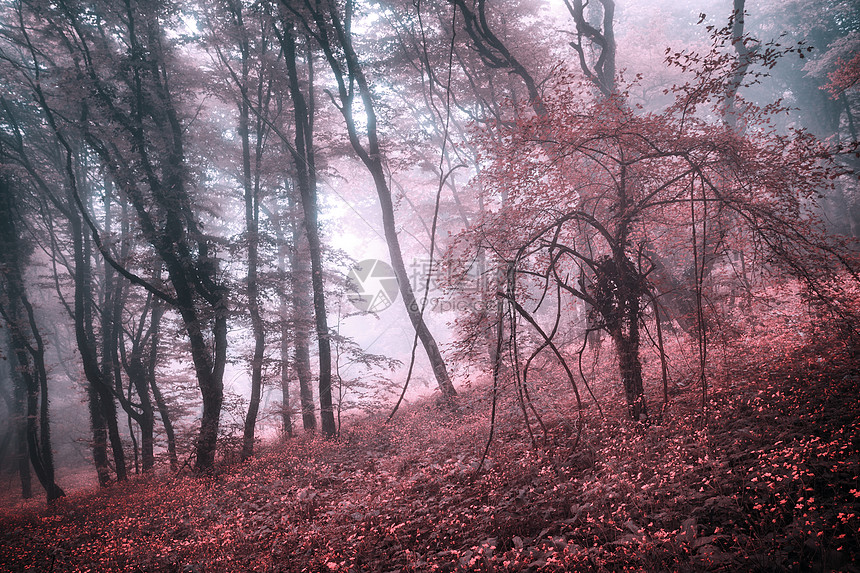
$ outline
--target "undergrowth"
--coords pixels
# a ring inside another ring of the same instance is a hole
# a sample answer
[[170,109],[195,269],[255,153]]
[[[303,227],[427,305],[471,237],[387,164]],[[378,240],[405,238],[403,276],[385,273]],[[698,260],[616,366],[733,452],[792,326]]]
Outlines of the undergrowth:
[[391,424],[373,416],[355,423],[333,442],[305,436],[270,446],[249,463],[222,465],[214,476],[159,476],[118,485],[102,491],[72,495],[44,509],[8,511],[0,517],[0,569],[14,571],[179,571],[184,572],[285,571],[857,571],[860,558],[860,423],[860,374],[856,347],[821,334],[773,353],[731,353],[709,374],[712,384],[704,414],[699,387],[673,385],[671,404],[647,426],[630,422],[607,401],[614,389],[593,379],[605,415],[586,402],[580,434],[574,401],[558,386],[555,409],[544,410],[542,428],[532,420],[535,444],[526,432],[517,402],[501,398],[495,438],[482,468],[478,467],[489,430],[488,412],[489,389],[481,384],[462,394],[454,410],[441,408],[432,400],[406,407]]

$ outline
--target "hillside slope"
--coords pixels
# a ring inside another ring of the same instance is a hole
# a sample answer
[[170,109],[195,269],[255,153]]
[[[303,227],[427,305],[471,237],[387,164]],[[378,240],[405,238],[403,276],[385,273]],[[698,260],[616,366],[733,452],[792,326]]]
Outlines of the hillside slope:
[[855,348],[830,344],[817,349],[803,348],[778,363],[749,365],[714,389],[707,424],[697,406],[698,388],[678,395],[662,420],[646,426],[631,423],[609,407],[603,420],[592,406],[584,411],[586,423],[578,443],[575,424],[565,417],[544,416],[547,434],[536,432],[538,447],[533,447],[513,404],[501,404],[496,438],[482,472],[475,471],[488,433],[488,391],[476,389],[464,395],[456,412],[440,411],[431,401],[410,407],[390,425],[370,418],[348,428],[336,442],[302,438],[272,447],[250,464],[222,466],[214,477],[158,477],[70,497],[47,509],[0,516],[0,569],[12,571],[171,571],[196,572],[263,571],[737,571],[857,571],[860,560],[860,379]]

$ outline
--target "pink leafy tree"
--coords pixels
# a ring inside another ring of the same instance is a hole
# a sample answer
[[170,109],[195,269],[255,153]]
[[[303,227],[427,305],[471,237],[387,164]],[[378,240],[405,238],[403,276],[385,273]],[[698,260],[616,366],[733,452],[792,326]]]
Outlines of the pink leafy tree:
[[[511,371],[520,385],[536,355],[548,351],[561,365],[578,397],[579,392],[567,352],[558,339],[572,308],[585,302],[593,316],[589,324],[608,333],[618,358],[618,372],[629,415],[636,420],[648,420],[640,354],[643,325],[662,311],[661,299],[680,286],[658,279],[660,266],[675,265],[672,273],[695,298],[695,321],[702,365],[703,405],[707,394],[704,343],[714,309],[705,304],[706,290],[715,286],[715,269],[731,268],[739,254],[779,275],[799,277],[810,295],[823,301],[850,331],[854,329],[839,284],[859,280],[850,247],[827,236],[815,214],[815,200],[842,171],[819,141],[803,131],[778,132],[771,119],[784,110],[777,104],[759,108],[741,100],[730,87],[739,65],[747,66],[746,81],[756,81],[755,63],[766,68],[780,55],[777,49],[764,44],[741,63],[730,51],[731,42],[717,39],[710,54],[676,53],[666,60],[697,78],[670,90],[675,102],[664,111],[649,113],[628,106],[623,91],[595,102],[586,97],[574,76],[561,77],[542,97],[543,115],[519,113],[515,122],[495,123],[476,134],[483,161],[479,187],[487,210],[482,220],[457,237],[450,251],[458,260],[474,260],[480,248],[493,253],[500,280],[491,287],[506,307],[507,342],[498,328],[498,345],[511,344],[514,351],[497,356],[513,356]],[[724,120],[728,96],[742,119],[743,131]],[[464,339],[476,336],[467,330]]]

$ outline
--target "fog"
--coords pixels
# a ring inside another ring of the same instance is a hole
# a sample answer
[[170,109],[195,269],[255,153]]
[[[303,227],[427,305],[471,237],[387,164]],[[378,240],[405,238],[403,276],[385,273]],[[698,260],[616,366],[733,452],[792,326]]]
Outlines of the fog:
[[[67,493],[150,471],[173,472],[250,458],[256,448],[311,431],[332,440],[357,419],[389,416],[402,392],[404,403],[447,404],[458,393],[495,391],[506,371],[520,373],[546,347],[556,353],[565,368],[536,360],[547,379],[567,381],[590,336],[605,340],[591,371],[615,372],[615,393],[638,371],[638,386],[624,386],[632,418],[644,420],[667,370],[663,348],[644,350],[646,337],[674,336],[684,385],[704,379],[719,338],[765,325],[749,310],[772,289],[809,289],[827,308],[848,317],[852,289],[839,290],[855,271],[860,204],[856,171],[857,62],[860,14],[854,2],[774,2],[749,5],[741,28],[728,1],[700,2],[495,2],[490,5],[459,0],[415,4],[408,2],[356,2],[341,21],[327,13],[314,21],[299,4],[175,2],[168,8],[139,6],[132,19],[111,2],[97,2],[75,14],[41,2],[0,3],[2,236],[0,472],[10,503],[21,503],[22,476],[33,463],[32,491],[56,481]],[[636,365],[623,359],[635,340]],[[625,184],[616,164],[635,172]]]

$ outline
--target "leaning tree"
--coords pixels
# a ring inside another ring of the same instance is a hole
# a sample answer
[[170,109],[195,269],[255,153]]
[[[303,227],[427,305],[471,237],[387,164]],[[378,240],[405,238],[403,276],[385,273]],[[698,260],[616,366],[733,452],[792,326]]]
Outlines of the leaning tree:
[[[228,288],[219,270],[214,239],[204,231],[203,211],[214,215],[214,207],[206,203],[193,167],[193,133],[191,121],[199,109],[185,105],[194,100],[195,74],[180,63],[177,40],[168,33],[178,25],[178,10],[172,3],[92,2],[85,4],[31,0],[4,7],[8,26],[4,27],[3,60],[11,68],[10,79],[18,84],[20,96],[35,100],[46,124],[61,145],[61,158],[67,170],[68,195],[76,209],[71,218],[80,220],[105,259],[122,276],[173,307],[182,318],[203,402],[200,430],[196,448],[196,467],[206,471],[213,465],[223,396],[223,380],[227,346]],[[95,154],[115,185],[116,198],[127,204],[152,252],[162,263],[169,280],[163,285],[148,281],[122,264],[97,224],[75,170],[83,153]]]

